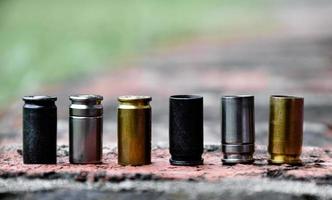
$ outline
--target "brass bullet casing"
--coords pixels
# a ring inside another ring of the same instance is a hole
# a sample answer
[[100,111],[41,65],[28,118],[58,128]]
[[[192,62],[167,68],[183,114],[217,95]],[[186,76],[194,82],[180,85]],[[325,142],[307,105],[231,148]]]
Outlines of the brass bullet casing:
[[118,163],[121,165],[131,165],[133,166],[146,165],[151,163],[151,109],[150,102],[152,98],[148,96],[122,96],[118,98],[119,103],[118,110]]
[[269,131],[269,142],[268,149],[270,156],[269,162],[272,164],[289,164],[294,165],[301,164],[300,155],[301,155],[303,136],[303,108],[304,100],[302,97],[286,96],[279,96],[275,95],[270,97],[270,108]]

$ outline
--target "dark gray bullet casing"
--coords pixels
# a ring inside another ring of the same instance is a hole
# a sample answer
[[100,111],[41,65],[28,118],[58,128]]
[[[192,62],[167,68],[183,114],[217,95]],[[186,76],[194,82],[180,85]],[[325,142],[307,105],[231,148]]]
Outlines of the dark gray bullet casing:
[[224,164],[233,164],[240,163],[244,164],[253,162],[253,158],[255,138],[255,131],[254,96],[246,95],[240,95],[238,96],[226,96],[222,97],[221,102],[221,110],[222,120],[221,124],[222,140],[222,146],[223,158],[222,160]]
[[23,160],[24,164],[56,164],[56,154],[57,146],[56,148],[57,140],[57,108],[54,102],[58,99],[56,97],[42,96],[26,96],[22,98],[25,102],[23,109]]
[[70,143],[69,147],[70,151],[70,163],[79,164],[92,164],[101,163],[102,157],[102,147],[103,125],[103,107],[101,103],[104,97],[97,95],[77,95],[69,97],[72,102],[70,109],[69,127]]

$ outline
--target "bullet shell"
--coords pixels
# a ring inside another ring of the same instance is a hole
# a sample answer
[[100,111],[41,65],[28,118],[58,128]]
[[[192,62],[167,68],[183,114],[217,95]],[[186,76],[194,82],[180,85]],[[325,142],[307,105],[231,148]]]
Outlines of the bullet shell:
[[77,164],[96,164],[101,163],[102,159],[102,146],[103,124],[103,108],[102,103],[103,97],[98,95],[74,95],[70,97],[71,103],[70,107],[69,128],[69,157],[70,163]]
[[203,163],[202,155],[203,151],[203,97],[194,95],[175,95],[170,97],[169,125],[169,141],[171,158],[170,160],[170,164],[175,165],[191,166],[204,164]]
[[269,162],[272,164],[288,164],[295,165],[301,163],[300,157],[302,148],[303,132],[303,109],[304,99],[300,97],[288,96],[271,96],[270,101],[270,108],[269,131],[269,144],[268,149],[270,156]]
[[131,165],[133,166],[146,165],[151,163],[151,109],[150,102],[152,98],[148,96],[120,96],[118,99],[119,103],[118,108],[118,163],[121,165]]
[[225,164],[235,164],[239,163],[244,164],[253,163],[253,155],[255,148],[255,129],[254,106],[254,96],[244,95],[240,95],[238,96],[226,96],[222,97],[221,101],[222,113],[222,123],[221,128],[222,136],[222,147],[223,157],[222,162]]
[[56,97],[44,96],[26,96],[22,98],[25,102],[23,109],[23,160],[24,164],[56,164],[57,126],[57,108],[54,102],[58,99]]

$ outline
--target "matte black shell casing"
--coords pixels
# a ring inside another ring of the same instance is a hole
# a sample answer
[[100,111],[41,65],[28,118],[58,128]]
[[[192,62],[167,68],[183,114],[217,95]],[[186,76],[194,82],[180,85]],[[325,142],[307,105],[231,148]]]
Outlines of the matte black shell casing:
[[56,164],[57,158],[56,152],[57,150],[57,108],[54,102],[58,99],[56,97],[44,96],[26,96],[22,98],[25,102],[23,109],[23,160],[24,164]]
[[170,97],[169,130],[169,139],[170,151],[171,157],[170,162],[172,165],[176,165],[191,166],[204,164],[203,163],[202,155],[203,151],[203,97],[194,95],[175,95]]
[[255,148],[255,125],[254,102],[254,96],[248,95],[236,95],[232,96],[225,96],[221,98],[221,109],[222,121],[221,125],[222,141],[222,147],[223,157],[222,162],[225,164],[235,164],[239,163],[244,164],[248,164],[253,162],[253,155]]

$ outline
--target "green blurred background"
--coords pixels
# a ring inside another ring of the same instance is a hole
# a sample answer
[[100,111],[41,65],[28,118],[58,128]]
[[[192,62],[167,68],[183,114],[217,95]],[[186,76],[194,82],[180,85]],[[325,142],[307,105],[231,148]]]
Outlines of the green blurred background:
[[253,0],[249,1],[233,0],[190,0],[186,1],[166,0],[141,0],[137,1],[117,0],[76,1],[64,0],[51,1],[45,0],[0,0],[0,108],[8,102],[22,95],[37,91],[45,85],[58,84],[63,81],[77,78],[90,72],[120,66],[122,61],[132,56],[136,56],[148,51],[165,46],[180,43],[195,37],[229,37],[245,32],[269,29],[273,24],[269,14],[270,11],[266,1]]

